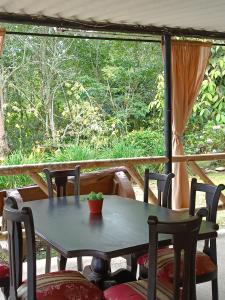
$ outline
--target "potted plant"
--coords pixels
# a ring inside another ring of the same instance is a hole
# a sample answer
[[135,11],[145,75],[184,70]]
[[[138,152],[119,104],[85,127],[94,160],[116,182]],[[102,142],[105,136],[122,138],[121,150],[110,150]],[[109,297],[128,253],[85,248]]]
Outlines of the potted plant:
[[103,195],[104,194],[100,193],[91,192],[88,196],[87,198],[88,200],[89,209],[91,214],[101,214],[102,210],[103,200]]

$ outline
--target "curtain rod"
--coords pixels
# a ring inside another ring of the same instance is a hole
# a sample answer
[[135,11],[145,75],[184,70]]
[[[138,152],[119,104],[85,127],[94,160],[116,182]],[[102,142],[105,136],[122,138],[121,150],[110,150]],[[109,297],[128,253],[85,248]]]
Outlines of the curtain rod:
[[150,42],[161,43],[161,40],[151,39],[130,38],[115,37],[91,36],[76,35],[56,34],[41,33],[25,32],[10,31],[6,31],[6,34],[13,35],[31,36],[50,37],[69,38],[84,39],[103,40],[109,40],[128,41],[146,42]]
[[[48,37],[66,38],[85,39],[101,40],[105,40],[114,41],[112,40],[121,41],[129,41],[144,42],[161,43],[161,40],[154,39],[150,39],[144,38],[145,39],[135,38],[131,38],[113,37],[93,36],[87,35],[89,36],[78,35],[74,36],[76,35],[57,34],[40,33],[28,32],[8,31],[6,31],[6,34],[13,35],[31,36]],[[225,44],[219,43],[213,43],[213,46],[225,46]]]

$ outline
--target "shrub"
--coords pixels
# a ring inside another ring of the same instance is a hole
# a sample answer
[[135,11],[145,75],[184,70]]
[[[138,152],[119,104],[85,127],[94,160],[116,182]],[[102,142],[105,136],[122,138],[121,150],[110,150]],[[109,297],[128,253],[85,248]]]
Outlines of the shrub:
[[225,150],[225,126],[224,124],[218,125],[213,124],[213,122],[209,122],[204,126],[203,130],[185,135],[184,140],[185,152],[189,154],[202,153],[220,152],[224,152]]
[[131,145],[136,148],[141,150],[143,156],[159,156],[164,155],[163,135],[161,132],[151,131],[150,129],[148,130],[134,131],[128,134],[124,139],[126,145]]

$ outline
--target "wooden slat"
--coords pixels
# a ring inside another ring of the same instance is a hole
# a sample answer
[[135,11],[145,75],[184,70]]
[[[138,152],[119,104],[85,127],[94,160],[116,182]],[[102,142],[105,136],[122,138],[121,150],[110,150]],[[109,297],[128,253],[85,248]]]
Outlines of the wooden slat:
[[225,160],[225,153],[213,153],[211,154],[205,154],[187,155],[181,155],[173,156],[172,161],[175,162],[181,162],[198,161],[206,161],[221,160]]
[[[196,162],[192,161],[188,163],[188,164],[191,168],[194,173],[199,176],[201,180],[205,183],[212,185],[216,185],[215,184],[205,173],[197,164]],[[225,203],[225,197],[221,192],[220,200],[224,203]]]
[[[127,170],[131,176],[134,181],[138,184],[140,188],[144,191],[144,181],[143,179],[135,168],[134,166],[130,165],[126,165]],[[157,198],[150,188],[149,187],[149,192],[148,197],[150,202],[154,204],[157,204],[158,202]]]
[[[46,183],[39,174],[31,172],[26,172],[26,174],[30,176],[34,183],[38,185],[44,193],[45,192],[48,196],[48,188]],[[55,190],[53,193],[56,195],[56,194]]]

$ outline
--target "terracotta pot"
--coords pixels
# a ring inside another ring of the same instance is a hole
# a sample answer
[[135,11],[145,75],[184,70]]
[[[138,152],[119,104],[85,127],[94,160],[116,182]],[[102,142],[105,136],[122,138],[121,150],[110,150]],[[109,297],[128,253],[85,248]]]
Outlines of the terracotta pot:
[[88,200],[89,210],[91,214],[101,214],[102,210],[103,200]]

